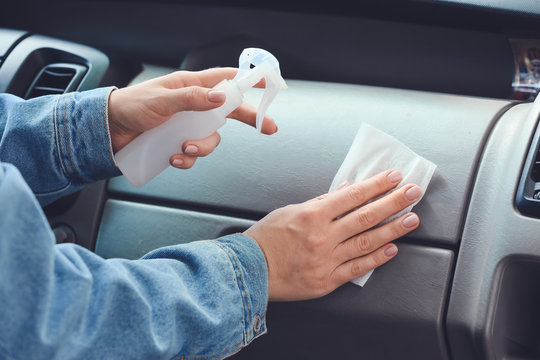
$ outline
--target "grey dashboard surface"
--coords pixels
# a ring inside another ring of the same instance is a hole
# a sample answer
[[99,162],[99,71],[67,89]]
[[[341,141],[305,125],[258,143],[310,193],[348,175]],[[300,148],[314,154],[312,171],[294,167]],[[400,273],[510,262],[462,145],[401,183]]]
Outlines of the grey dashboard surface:
[[486,146],[485,153],[479,165],[478,174],[461,242],[447,318],[449,341],[456,359],[476,359],[483,358],[504,359],[508,358],[523,359],[540,359],[540,314],[538,310],[540,295],[538,288],[540,281],[540,219],[522,216],[516,208],[514,202],[519,179],[531,139],[537,125],[540,111],[540,102],[517,105],[504,114],[497,123]]
[[[269,303],[267,315],[269,334],[258,339],[234,357],[240,359],[304,359],[315,358],[348,359],[355,358],[358,349],[362,348],[362,356],[371,359],[398,359],[405,353],[415,359],[447,359],[447,347],[445,341],[444,321],[445,307],[454,257],[453,250],[399,243],[400,255],[392,261],[377,269],[364,288],[347,284],[321,299],[288,303]],[[96,254],[105,257],[118,257],[134,259],[157,247],[183,243],[195,240],[215,238],[239,228],[249,226],[252,222],[247,220],[119,200],[107,200],[96,246]],[[376,346],[382,337],[394,345],[385,347]]]
[[252,225],[253,221],[229,217],[144,204],[114,200],[107,200],[102,217],[95,250],[97,254],[105,258],[111,258],[118,257],[130,259],[136,259],[159,247],[206,239],[212,239],[247,228]]
[[375,271],[364,288],[351,284],[346,284],[323,298],[299,302],[269,302],[267,315],[268,333],[235,355],[233,359],[372,359],[411,359],[420,360],[449,359],[445,342],[444,319],[445,305],[453,258],[453,251],[408,244],[399,244],[400,255]]
[[[455,255],[454,250],[460,239],[464,213],[468,206],[470,192],[484,144],[498,116],[510,106],[509,101],[373,87],[292,80],[287,91],[280,94],[269,110],[281,129],[277,135],[261,136],[248,127],[230,120],[221,130],[222,142],[213,154],[188,171],[169,169],[140,189],[133,188],[122,176],[109,181],[110,198],[106,203],[95,251],[102,256],[136,258],[156,247],[215,237],[247,228],[254,220],[275,208],[294,202],[300,202],[326,192],[354,137],[359,124],[364,121],[392,135],[419,154],[436,163],[438,167],[426,196],[415,209],[422,219],[422,227],[399,242],[400,256],[377,270],[364,289],[348,283],[322,299],[295,303],[270,303],[267,316],[271,332],[235,356],[239,359],[258,358],[353,358],[357,348],[363,348],[362,355],[374,359],[400,358],[404,353],[416,359],[447,359],[449,352],[445,338],[445,314]],[[165,73],[171,69],[149,67],[133,83]],[[257,105],[261,92],[253,89],[246,98],[247,102]],[[395,345],[383,349],[374,345],[383,337]],[[435,246],[410,243],[411,239]],[[324,339],[331,339],[334,343],[331,347]]]
[[[203,208],[244,213],[255,219],[276,208],[292,203],[305,201],[327,191],[353,140],[360,123],[366,122],[393,136],[417,153],[438,165],[425,197],[415,208],[422,220],[421,227],[410,236],[419,240],[433,241],[448,245],[457,244],[476,162],[494,118],[508,105],[509,101],[356,85],[288,80],[289,89],[279,94],[268,112],[276,121],[280,129],[277,134],[270,136],[259,135],[251,128],[230,119],[220,131],[222,143],[210,157],[199,160],[192,170],[184,171],[169,168],[139,190],[122,177],[113,178],[109,183],[109,190],[118,197],[137,197],[142,201],[190,204]],[[246,93],[246,102],[257,104],[262,91],[255,89]]]

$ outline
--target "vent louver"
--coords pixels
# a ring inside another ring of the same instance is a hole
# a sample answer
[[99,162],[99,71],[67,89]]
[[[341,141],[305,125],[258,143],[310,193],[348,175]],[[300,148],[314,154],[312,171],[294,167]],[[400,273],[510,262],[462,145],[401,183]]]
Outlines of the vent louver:
[[27,92],[24,98],[29,99],[44,95],[61,94],[76,90],[87,69],[85,66],[74,64],[58,63],[56,64],[50,64],[44,67],[36,77]]

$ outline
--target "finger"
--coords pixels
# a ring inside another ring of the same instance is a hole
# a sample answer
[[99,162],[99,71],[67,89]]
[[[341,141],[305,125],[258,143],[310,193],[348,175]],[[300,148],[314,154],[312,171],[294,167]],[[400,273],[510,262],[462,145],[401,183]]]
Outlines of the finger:
[[335,252],[336,258],[341,262],[345,262],[358,257],[366,255],[386,244],[397,239],[415,229],[419,226],[419,217],[413,213],[408,213],[382,226],[369,231],[364,232],[353,237],[343,242],[336,247]]
[[338,266],[331,275],[331,282],[337,287],[345,283],[365,274],[370,271],[384,264],[397,255],[398,250],[395,244],[389,244],[379,248],[367,255],[350,260]]
[[238,72],[238,68],[230,67],[218,67],[195,72],[191,72],[190,75],[197,78],[200,82],[200,86],[207,87],[213,87],[225,79],[229,80],[234,78]]
[[194,156],[190,156],[183,154],[175,154],[177,155],[173,155],[170,159],[170,164],[174,167],[178,169],[188,169],[192,167],[197,159],[198,158]]
[[166,102],[163,104],[169,114],[173,114],[177,112],[190,110],[197,111],[203,111],[212,109],[220,106],[225,102],[226,96],[225,92],[220,90],[215,90],[197,86],[190,86],[177,89],[169,90],[165,90],[166,92],[164,98]]
[[212,152],[219,144],[221,139],[219,133],[215,132],[207,138],[200,140],[190,140],[185,142],[182,147],[182,150],[185,155],[191,156],[202,157],[206,156]]
[[209,88],[213,87],[225,79],[232,79],[238,71],[238,68],[228,67],[222,67],[220,68],[215,68],[199,71],[177,71],[167,75],[163,76],[159,79],[164,86],[170,89],[176,89],[191,86],[197,86]]
[[[256,127],[256,120],[257,110],[254,106],[244,103],[228,115],[229,118],[235,119],[249,125]],[[262,133],[270,135],[275,133],[277,130],[277,126],[274,121],[269,116],[265,115],[263,122],[262,129]]]
[[345,239],[365,231],[377,225],[385,219],[409,206],[419,199],[422,193],[420,187],[411,184],[403,187],[371,203],[361,207],[334,221],[332,225],[335,229],[337,236]]
[[[190,86],[197,86],[211,88],[213,87],[225,79],[231,80],[235,77],[238,71],[238,68],[232,67],[217,67],[200,71],[177,71],[162,77],[160,79],[164,86],[171,89],[175,89]],[[261,88],[265,87],[265,81],[263,77],[254,87]]]
[[324,199],[324,205],[327,210],[327,214],[334,219],[354,209],[377,196],[383,194],[398,185],[402,178],[401,172],[397,170],[388,170],[359,183],[347,187],[334,192]]
[[[238,71],[238,68],[230,67],[225,67],[221,68],[213,68],[196,72],[189,72],[190,76],[197,78],[199,82],[200,80],[199,86],[210,87],[214,86],[220,82],[225,79],[231,80],[235,77]],[[263,88],[266,86],[264,77],[253,87],[259,88]],[[192,80],[196,81],[195,79]]]

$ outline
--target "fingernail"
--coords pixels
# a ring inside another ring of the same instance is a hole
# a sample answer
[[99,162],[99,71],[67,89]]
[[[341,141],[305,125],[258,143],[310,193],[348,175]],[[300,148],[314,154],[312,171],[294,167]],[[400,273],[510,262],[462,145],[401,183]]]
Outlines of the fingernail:
[[396,183],[402,180],[402,175],[400,171],[396,170],[394,170],[387,175],[387,179],[392,183]]
[[341,189],[349,185],[349,182],[347,181],[345,181],[341,183],[335,190],[336,191]]
[[403,226],[407,228],[411,228],[416,226],[419,222],[419,219],[417,215],[415,214],[410,214],[409,216],[405,217],[402,221]]
[[179,167],[183,165],[184,161],[181,159],[175,159],[174,161],[173,159],[172,165],[176,167]]
[[384,250],[384,254],[388,257],[392,257],[396,255],[398,251],[397,247],[396,246],[392,244],[392,245],[388,247]]
[[419,187],[415,185],[407,190],[405,193],[406,198],[409,200],[414,200],[420,197],[422,193],[422,191]]
[[197,146],[193,145],[189,145],[185,147],[184,154],[190,155],[194,155],[197,154],[198,150],[199,150]]
[[210,102],[214,102],[219,103],[225,101],[226,95],[224,91],[216,90],[212,90],[208,92],[208,99]]

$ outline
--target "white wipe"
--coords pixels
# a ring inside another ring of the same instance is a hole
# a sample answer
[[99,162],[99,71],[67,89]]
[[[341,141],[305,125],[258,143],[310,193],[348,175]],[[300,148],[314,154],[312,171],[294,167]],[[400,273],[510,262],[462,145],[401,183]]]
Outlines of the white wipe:
[[[329,191],[336,189],[339,185],[346,181],[352,184],[360,182],[388,169],[400,170],[403,176],[402,180],[395,189],[407,184],[413,183],[419,186],[425,195],[429,183],[435,170],[436,165],[415,153],[393,137],[365,123],[362,123],[352,144],[341,166],[335,176]],[[414,204],[386,219],[381,224],[386,223],[410,211],[421,199],[420,197]],[[374,270],[372,270],[351,282],[363,287]]]

